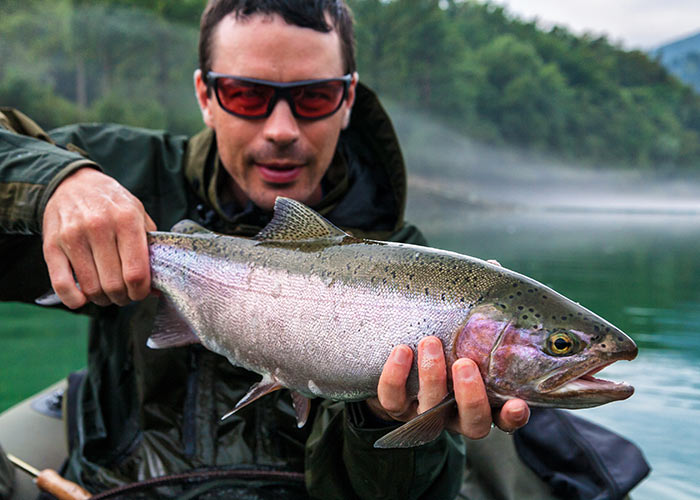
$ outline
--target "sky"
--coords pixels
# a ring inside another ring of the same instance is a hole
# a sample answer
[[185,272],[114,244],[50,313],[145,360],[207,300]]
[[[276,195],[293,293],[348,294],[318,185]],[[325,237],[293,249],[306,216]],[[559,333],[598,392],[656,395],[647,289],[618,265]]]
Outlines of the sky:
[[564,26],[574,33],[590,32],[599,35],[604,34],[613,43],[620,43],[625,49],[638,49],[647,50],[700,32],[700,0],[492,0],[492,3],[505,6],[509,12],[524,20],[539,20],[538,24],[545,28],[555,24]]

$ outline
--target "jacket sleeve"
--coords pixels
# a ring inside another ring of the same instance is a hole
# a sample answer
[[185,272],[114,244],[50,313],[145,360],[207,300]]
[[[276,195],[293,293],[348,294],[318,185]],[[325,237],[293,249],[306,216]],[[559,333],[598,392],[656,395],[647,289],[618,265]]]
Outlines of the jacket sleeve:
[[0,108],[0,201],[0,231],[4,234],[14,234],[35,235],[40,234],[44,209],[49,197],[61,181],[76,170],[83,167],[99,168],[95,163],[85,158],[77,152],[58,147],[34,122],[18,111],[7,108]]
[[56,146],[39,126],[20,112],[7,108],[0,108],[0,258],[0,300],[10,300],[30,302],[47,291],[50,286],[41,246],[41,224],[46,203],[58,184],[75,170],[85,167],[100,168],[77,152]]
[[[400,424],[388,426],[368,419],[361,403],[335,403],[326,401],[320,407],[310,436],[306,445],[306,483],[311,496],[316,498],[363,499],[411,499],[454,498],[459,491],[465,466],[465,445],[463,439],[446,431],[435,441],[418,447],[403,449],[376,449],[372,446],[376,440]],[[407,243],[425,245],[426,241],[421,232],[413,225],[405,224],[389,239]]]

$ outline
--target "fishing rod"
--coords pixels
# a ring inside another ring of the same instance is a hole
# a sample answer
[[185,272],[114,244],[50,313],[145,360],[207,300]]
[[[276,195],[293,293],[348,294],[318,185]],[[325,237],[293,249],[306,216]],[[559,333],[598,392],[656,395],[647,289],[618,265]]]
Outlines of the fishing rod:
[[59,500],[88,500],[92,495],[87,491],[77,484],[67,480],[60,476],[56,471],[49,469],[39,470],[13,455],[8,452],[6,455],[9,461],[18,468],[34,477],[34,481],[40,489],[55,496]]

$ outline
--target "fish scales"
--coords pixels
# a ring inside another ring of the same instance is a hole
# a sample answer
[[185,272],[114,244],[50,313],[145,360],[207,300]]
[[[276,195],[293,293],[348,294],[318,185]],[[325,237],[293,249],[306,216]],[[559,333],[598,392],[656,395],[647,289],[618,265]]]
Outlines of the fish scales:
[[[467,305],[476,301],[501,276],[497,271],[489,275],[477,274],[478,263],[457,254],[394,243],[368,243],[348,237],[349,242],[337,245],[269,244],[237,238],[211,237],[202,242],[197,236],[152,235],[151,251],[154,287],[168,292],[196,330],[213,332],[208,347],[226,356],[233,363],[256,371],[278,365],[279,352],[288,352],[284,368],[275,371],[275,377],[285,385],[307,393],[309,379],[327,397],[344,399],[368,397],[376,392],[376,377],[393,347],[399,344],[415,346],[425,335],[436,335],[450,349],[455,336],[469,311]],[[348,345],[363,346],[359,349],[347,349]]]

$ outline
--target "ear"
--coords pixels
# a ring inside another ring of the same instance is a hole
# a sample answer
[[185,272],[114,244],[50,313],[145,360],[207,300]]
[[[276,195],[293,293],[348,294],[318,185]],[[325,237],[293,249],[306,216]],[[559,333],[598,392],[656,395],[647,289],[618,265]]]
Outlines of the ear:
[[214,95],[209,95],[207,86],[203,79],[202,71],[198,68],[194,73],[194,79],[195,93],[205,125],[213,129],[213,119],[212,106],[216,105],[216,99]]
[[342,111],[344,114],[342,124],[342,128],[345,129],[349,126],[351,115],[352,107],[354,103],[356,94],[356,90],[357,84],[359,80],[359,74],[355,71],[352,76],[351,82],[348,88],[348,92],[345,104]]

